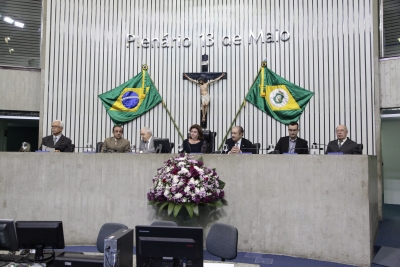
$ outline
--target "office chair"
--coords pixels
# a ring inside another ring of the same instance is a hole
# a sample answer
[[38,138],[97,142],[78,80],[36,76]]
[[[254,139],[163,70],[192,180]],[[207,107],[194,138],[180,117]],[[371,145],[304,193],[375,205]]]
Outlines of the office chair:
[[153,226],[178,226],[176,222],[172,221],[167,221],[156,220],[152,221],[150,225]]
[[252,154],[259,154],[259,152],[261,145],[260,143],[253,143],[251,147],[252,149]]
[[360,153],[358,154],[362,154],[363,148],[363,144],[357,144],[357,151]]
[[238,232],[237,228],[227,224],[219,223],[214,223],[211,227],[206,239],[206,248],[209,253],[213,255],[221,258],[221,261],[225,261],[225,259],[231,260],[236,258],[237,256]]
[[112,234],[117,231],[121,229],[128,229],[128,227],[126,225],[118,223],[105,223],[101,228],[98,235],[97,240],[97,248],[99,252],[104,253],[104,239]]
[[101,149],[103,145],[103,142],[97,142],[96,147],[96,153],[101,153],[102,152]]

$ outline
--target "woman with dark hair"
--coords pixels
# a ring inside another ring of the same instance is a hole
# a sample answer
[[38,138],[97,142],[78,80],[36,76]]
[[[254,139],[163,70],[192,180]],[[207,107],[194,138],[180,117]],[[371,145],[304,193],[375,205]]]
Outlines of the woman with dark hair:
[[184,140],[183,143],[183,152],[190,153],[206,153],[206,152],[208,148],[208,144],[206,140],[204,140],[204,137],[202,127],[197,124],[195,124],[190,127],[189,132],[190,136],[189,139]]

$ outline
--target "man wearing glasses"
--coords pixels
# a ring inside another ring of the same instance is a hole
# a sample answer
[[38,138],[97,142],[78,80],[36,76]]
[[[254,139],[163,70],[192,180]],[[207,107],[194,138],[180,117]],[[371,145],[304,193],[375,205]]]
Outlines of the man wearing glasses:
[[308,143],[307,141],[298,137],[299,130],[298,123],[297,122],[293,122],[289,123],[288,128],[289,136],[281,137],[277,144],[275,148],[275,151],[277,151],[281,154],[286,153],[309,154]]
[[122,138],[123,132],[123,128],[117,125],[113,127],[113,137],[106,138],[103,143],[101,150],[102,153],[125,153],[130,152],[130,142],[126,139]]
[[52,124],[51,129],[52,133],[53,134],[42,138],[42,143],[40,147],[39,146],[39,150],[43,150],[46,151],[48,147],[49,148],[54,148],[55,153],[56,152],[74,152],[74,147],[72,146],[72,142],[69,138],[64,136],[62,133],[64,127],[64,123],[63,122],[59,120],[55,120]]

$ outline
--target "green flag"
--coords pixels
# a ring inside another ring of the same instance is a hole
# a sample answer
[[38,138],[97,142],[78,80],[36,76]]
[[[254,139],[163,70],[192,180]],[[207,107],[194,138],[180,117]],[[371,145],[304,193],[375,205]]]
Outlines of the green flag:
[[261,68],[255,81],[251,87],[245,99],[254,105],[259,109],[275,119],[285,124],[289,124],[291,122],[298,121],[306,106],[309,101],[314,94],[314,93],[298,86],[286,80],[267,68],[266,66],[266,62],[263,62]]
[[130,121],[142,115],[162,101],[162,98],[147,72],[147,66],[144,65],[141,72],[134,77],[123,84],[109,91],[98,96],[101,100],[113,122],[117,125],[120,125]]

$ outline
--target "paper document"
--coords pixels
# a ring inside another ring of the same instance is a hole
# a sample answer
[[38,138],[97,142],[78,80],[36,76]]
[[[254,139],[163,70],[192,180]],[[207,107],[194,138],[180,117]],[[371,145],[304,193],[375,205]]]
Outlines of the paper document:
[[44,151],[55,152],[55,148],[48,147],[44,145],[42,145],[42,151]]

